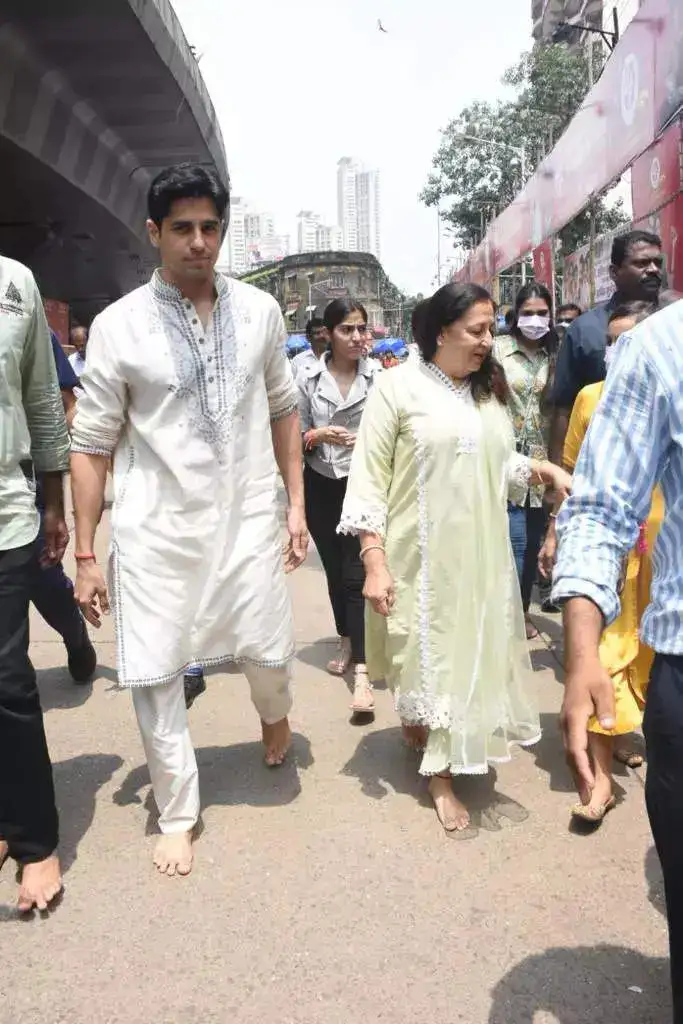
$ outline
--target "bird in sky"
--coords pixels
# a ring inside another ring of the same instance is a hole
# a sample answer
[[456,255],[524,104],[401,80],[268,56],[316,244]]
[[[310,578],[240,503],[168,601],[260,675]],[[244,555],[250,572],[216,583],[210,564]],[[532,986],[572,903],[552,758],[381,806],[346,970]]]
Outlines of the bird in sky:
[[381,19],[378,19],[377,24],[378,30],[382,32],[383,33],[388,34],[387,30],[384,28]]

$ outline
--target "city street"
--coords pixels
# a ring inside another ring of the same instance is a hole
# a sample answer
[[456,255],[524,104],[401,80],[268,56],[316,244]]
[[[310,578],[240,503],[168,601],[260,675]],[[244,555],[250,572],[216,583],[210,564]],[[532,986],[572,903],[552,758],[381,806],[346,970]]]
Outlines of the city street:
[[[195,871],[188,879],[156,877],[150,862],[156,819],[129,694],[115,690],[115,641],[110,618],[96,638],[101,668],[91,688],[72,685],[58,638],[35,616],[32,623],[32,655],[39,672],[61,816],[66,895],[49,920],[18,921],[13,913],[14,882],[8,865],[0,878],[0,918],[5,955],[0,986],[1,1024],[172,1024],[183,1021],[297,1024],[411,1023],[428,1018],[431,1024],[576,1024],[593,1021],[652,1024],[668,1019],[668,962],[660,877],[644,811],[642,773],[618,769],[623,801],[596,836],[578,836],[568,830],[568,809],[573,799],[555,725],[561,692],[556,658],[559,622],[548,618],[533,655],[545,737],[538,749],[516,752],[512,764],[500,767],[497,780],[472,779],[460,788],[483,826],[473,842],[449,841],[441,831],[401,740],[389,693],[379,692],[376,721],[362,726],[350,724],[347,687],[324,672],[333,624],[316,554],[291,580],[298,641],[293,753],[285,767],[272,772],[263,767],[256,719],[241,675],[223,672],[208,676],[208,691],[190,712],[202,783],[203,831],[196,845]],[[512,824],[520,805],[530,813],[527,822]]]

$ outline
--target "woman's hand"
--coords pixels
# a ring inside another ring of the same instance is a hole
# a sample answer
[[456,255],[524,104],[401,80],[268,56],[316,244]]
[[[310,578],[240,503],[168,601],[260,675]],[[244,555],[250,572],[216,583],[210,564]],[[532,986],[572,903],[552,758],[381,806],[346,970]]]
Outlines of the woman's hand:
[[343,427],[331,425],[327,427],[318,428],[311,432],[313,436],[312,441],[313,445],[325,444],[349,448],[354,447],[356,436]]
[[393,578],[385,564],[380,564],[373,566],[366,566],[366,577],[363,595],[370,603],[374,611],[385,617],[389,616],[395,602],[395,590]]
[[538,568],[541,575],[546,579],[551,579],[556,559],[557,549],[557,538],[555,525],[555,521],[551,520],[544,542],[540,550],[538,558]]
[[543,483],[554,492],[554,499],[557,508],[571,493],[572,487],[572,475],[560,467],[548,462],[541,463],[540,475]]

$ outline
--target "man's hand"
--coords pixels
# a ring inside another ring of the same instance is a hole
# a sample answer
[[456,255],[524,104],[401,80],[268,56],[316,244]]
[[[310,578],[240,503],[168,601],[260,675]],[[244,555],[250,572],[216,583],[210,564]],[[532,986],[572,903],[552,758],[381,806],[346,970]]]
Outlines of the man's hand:
[[298,506],[293,506],[288,509],[287,516],[287,527],[289,535],[289,540],[285,547],[284,554],[284,562],[285,572],[289,574],[300,566],[306,560],[309,542],[309,538],[304,509]]
[[615,727],[615,700],[612,680],[598,659],[588,661],[568,673],[565,684],[565,691],[560,720],[567,761],[575,779],[581,802],[588,805],[595,780],[588,753],[588,723],[591,716],[595,713],[601,727],[607,731]]
[[547,580],[551,581],[557,555],[557,535],[553,520],[551,522],[543,544],[539,552],[538,559],[538,568],[541,575]]
[[45,540],[45,545],[40,557],[40,564],[45,567],[54,566],[62,561],[69,541],[69,534],[62,509],[46,507],[43,517],[43,528]]
[[312,432],[314,436],[314,444],[325,444],[342,447],[353,447],[357,436],[341,426],[332,425],[330,426],[316,429]]
[[101,618],[103,614],[108,614],[110,609],[106,583],[100,568],[95,561],[78,561],[76,578],[74,588],[74,595],[83,615],[90,624],[97,628],[101,627]]

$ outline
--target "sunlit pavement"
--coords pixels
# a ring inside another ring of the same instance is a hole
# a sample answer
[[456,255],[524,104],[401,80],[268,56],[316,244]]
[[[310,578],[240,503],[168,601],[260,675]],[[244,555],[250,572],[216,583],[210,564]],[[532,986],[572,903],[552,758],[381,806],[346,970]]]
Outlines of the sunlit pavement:
[[[559,636],[558,618],[538,618],[548,635],[532,645],[545,734],[539,748],[516,752],[512,764],[500,767],[497,780],[470,780],[460,788],[482,826],[477,839],[461,843],[444,837],[417,778],[415,761],[403,750],[390,696],[379,691],[376,720],[363,726],[350,724],[346,685],[324,673],[332,628],[324,580],[315,554],[290,582],[296,613],[298,651],[293,755],[283,769],[269,772],[262,764],[257,720],[240,674],[211,674],[207,691],[190,712],[201,775],[204,829],[196,845],[196,868],[190,879],[157,878],[150,865],[155,813],[129,694],[115,690],[115,650],[111,618],[95,637],[101,667],[93,686],[75,687],[67,673],[61,641],[34,615],[32,622],[32,657],[39,672],[61,816],[66,895],[49,919],[18,922],[11,909],[15,884],[8,864],[0,878],[0,918],[4,962],[0,977],[1,1024],[187,1024],[220,1022],[298,1024],[416,1024],[550,1024],[662,1024],[669,1019],[666,944],[660,877],[644,812],[643,773],[618,769],[622,802],[597,834],[582,837],[568,831],[568,810],[573,798],[555,727],[561,692],[553,646]],[[510,824],[502,794],[530,812],[524,824]],[[104,557],[107,531],[101,531],[99,552]]]

